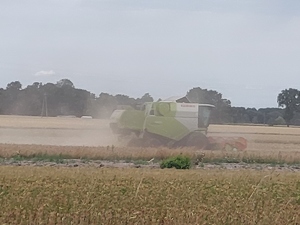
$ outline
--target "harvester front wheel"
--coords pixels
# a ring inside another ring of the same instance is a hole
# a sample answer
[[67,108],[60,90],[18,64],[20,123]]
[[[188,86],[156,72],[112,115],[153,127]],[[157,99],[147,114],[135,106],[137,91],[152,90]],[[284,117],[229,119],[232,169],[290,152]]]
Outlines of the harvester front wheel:
[[196,147],[200,149],[205,149],[208,145],[209,143],[207,137],[203,134],[199,132],[193,132],[195,133],[191,133],[187,139],[186,146],[189,147]]

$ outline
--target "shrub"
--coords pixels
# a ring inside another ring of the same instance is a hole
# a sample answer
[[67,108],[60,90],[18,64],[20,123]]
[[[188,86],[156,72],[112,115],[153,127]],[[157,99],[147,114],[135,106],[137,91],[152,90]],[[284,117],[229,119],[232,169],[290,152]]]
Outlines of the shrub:
[[189,169],[191,166],[191,160],[190,158],[185,156],[180,155],[178,156],[177,156],[169,158],[166,159],[161,162],[160,166],[162,169],[164,168],[168,168],[185,169]]

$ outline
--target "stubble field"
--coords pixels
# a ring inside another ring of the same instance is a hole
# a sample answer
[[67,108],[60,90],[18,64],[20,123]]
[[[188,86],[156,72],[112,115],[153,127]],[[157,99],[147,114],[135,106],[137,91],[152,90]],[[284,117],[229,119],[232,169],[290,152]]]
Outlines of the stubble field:
[[294,163],[300,162],[300,128],[296,127],[279,127],[257,126],[221,125],[210,125],[208,133],[209,136],[240,136],[246,138],[248,142],[247,151],[239,152],[209,151],[201,151],[191,148],[172,149],[164,148],[151,149],[131,148],[124,147],[117,141],[117,137],[112,134],[109,128],[108,120],[83,119],[75,118],[51,118],[29,117],[7,116],[0,116],[0,157],[7,158],[15,156],[17,154],[23,156],[46,155],[64,155],[69,158],[82,158],[112,160],[149,160],[153,158],[159,160],[174,155],[182,153],[195,158],[198,155],[206,154],[204,160],[210,161],[214,158],[218,159],[222,158],[239,159],[259,160],[264,159],[267,161]]
[[[209,127],[209,136],[241,136],[248,139],[248,150],[241,152],[209,151],[193,149],[169,149],[165,148],[153,149],[127,148],[119,145],[108,128],[108,121],[91,119],[0,116],[0,203],[1,207],[0,224],[300,224],[300,173],[298,169],[300,165],[300,128],[215,125]],[[200,159],[200,164],[187,171],[160,169],[156,166],[159,160],[178,154],[189,155],[193,160]],[[66,159],[71,160],[77,159],[86,166],[68,161],[62,161]],[[102,160],[113,162],[112,166],[101,165]],[[114,165],[121,160],[125,161],[117,169]],[[126,162],[131,162],[132,168],[125,167]],[[251,168],[247,165],[259,165]],[[38,163],[46,160],[48,163]],[[154,159],[151,163],[146,161]]]

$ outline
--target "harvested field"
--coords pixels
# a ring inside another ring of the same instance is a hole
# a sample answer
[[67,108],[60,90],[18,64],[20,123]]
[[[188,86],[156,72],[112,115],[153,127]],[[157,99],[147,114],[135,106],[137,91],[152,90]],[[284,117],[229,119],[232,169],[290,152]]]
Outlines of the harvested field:
[[49,118],[14,116],[0,116],[0,143],[21,144],[57,145],[82,146],[105,146],[114,144],[117,140],[115,136],[113,136],[109,128],[107,120],[86,119],[59,117],[55,118],[47,117]]
[[[97,146],[118,145],[116,137],[111,132],[109,128],[108,120],[91,119],[69,118],[62,117],[54,118],[28,117],[18,116],[0,116],[0,143],[23,144],[67,145],[74,146]],[[300,128],[296,127],[289,127],[250,126],[232,125],[210,125],[209,130],[209,135],[214,136],[240,136],[245,137],[248,141],[248,150],[263,150],[298,151],[300,148]]]
[[269,151],[300,151],[300,127],[282,127],[258,126],[252,126],[230,125],[211,125],[209,128],[210,135],[215,136],[240,136],[246,138],[248,142],[248,150]]
[[231,162],[246,161],[253,162],[262,161],[273,163],[300,163],[300,128],[292,127],[243,126],[237,125],[211,125],[209,128],[209,135],[214,136],[240,136],[245,137],[248,141],[248,146],[247,151],[242,152],[202,151],[200,152],[195,149],[184,148],[175,150],[166,148],[150,149],[128,148],[122,146],[117,142],[117,138],[110,132],[108,120],[69,118],[62,117],[58,118],[24,117],[19,116],[0,116],[0,144],[0,157],[4,158],[19,155],[23,157],[34,157],[37,155],[62,155],[72,157],[77,159],[82,158],[108,160],[148,160],[154,158],[158,160],[177,154],[185,154],[195,159],[200,154],[204,153],[206,162],[218,161],[222,161],[226,160]]
[[[26,117],[20,116],[0,116],[0,143],[19,144],[57,145],[82,146],[102,146],[113,145],[118,146],[117,138],[112,134],[109,128],[108,120],[69,118],[62,117],[56,118]],[[232,125],[211,125],[209,128],[209,135],[214,136],[238,136],[245,137],[248,141],[248,146],[247,150],[262,151],[300,151],[300,128],[296,127],[289,127],[250,126]]]
[[89,129],[100,129],[107,126],[108,124],[106,120],[89,119],[85,119],[68,117],[41,117],[21,116],[12,116],[0,115],[0,128],[24,128],[31,129],[29,128],[52,129],[84,129],[82,130]]

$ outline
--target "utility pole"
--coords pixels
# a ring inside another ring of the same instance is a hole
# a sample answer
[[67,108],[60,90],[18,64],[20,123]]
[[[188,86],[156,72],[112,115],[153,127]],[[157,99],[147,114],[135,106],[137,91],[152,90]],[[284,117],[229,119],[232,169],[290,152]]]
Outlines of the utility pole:
[[46,117],[48,117],[48,105],[47,100],[47,96],[46,92],[44,96],[45,98],[45,105],[46,113]]
[[45,110],[45,116],[48,117],[48,106],[47,99],[47,95],[45,92],[43,100],[42,107],[41,117],[43,117],[44,113]]

